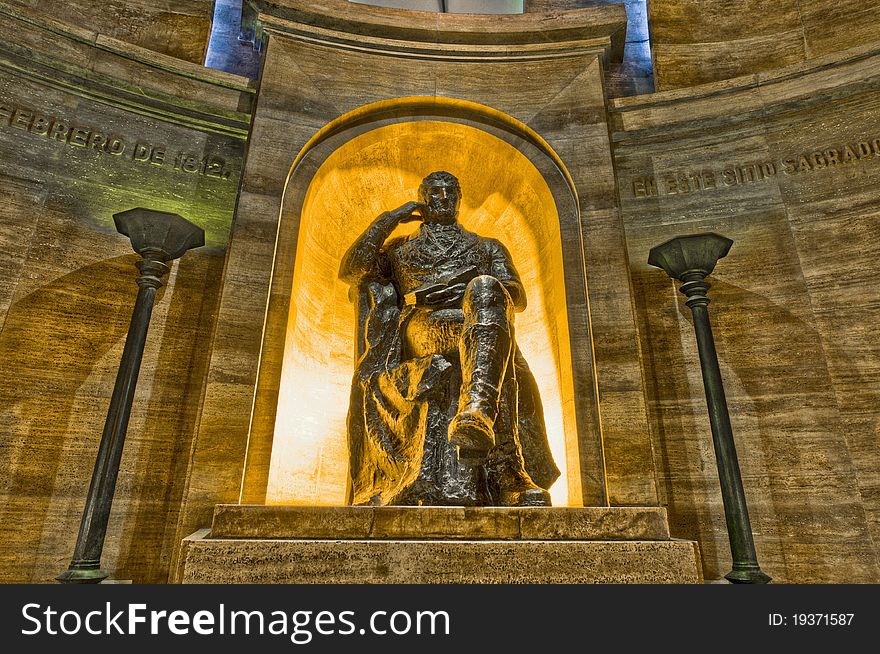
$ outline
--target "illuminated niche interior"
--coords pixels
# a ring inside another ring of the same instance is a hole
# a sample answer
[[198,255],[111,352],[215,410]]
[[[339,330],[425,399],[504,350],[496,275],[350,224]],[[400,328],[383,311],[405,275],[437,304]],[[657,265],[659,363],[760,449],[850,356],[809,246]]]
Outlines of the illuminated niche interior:
[[[511,145],[479,129],[456,123],[433,121],[414,121],[385,126],[355,137],[333,152],[317,171],[307,191],[301,215],[266,500],[274,504],[335,505],[345,504],[348,469],[346,425],[351,380],[354,371],[355,317],[347,286],[336,277],[342,254],[378,215],[416,198],[421,179],[433,170],[448,170],[460,179],[463,194],[459,219],[466,228],[481,235],[497,238],[509,248],[528,296],[528,309],[516,316],[516,338],[540,388],[551,450],[562,474],[550,490],[555,506],[580,505],[576,426],[559,220],[549,187],[534,165]],[[399,234],[416,230],[417,224],[401,225]]]

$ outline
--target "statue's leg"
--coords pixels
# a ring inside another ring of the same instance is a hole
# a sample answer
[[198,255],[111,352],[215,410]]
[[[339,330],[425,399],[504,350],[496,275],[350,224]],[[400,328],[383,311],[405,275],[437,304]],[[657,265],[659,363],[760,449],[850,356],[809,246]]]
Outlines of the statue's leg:
[[457,414],[450,421],[448,433],[450,442],[457,446],[460,462],[466,465],[482,465],[495,444],[494,424],[498,414],[501,388],[511,356],[513,340],[512,335],[513,303],[507,291],[499,281],[491,276],[484,275],[475,278],[468,284],[463,300],[464,323],[459,344],[462,378]]
[[486,467],[492,504],[500,506],[551,506],[551,499],[548,492],[534,483],[526,470],[518,430],[518,385],[511,361],[507,375],[503,384],[498,416],[494,424],[496,444],[489,455]]

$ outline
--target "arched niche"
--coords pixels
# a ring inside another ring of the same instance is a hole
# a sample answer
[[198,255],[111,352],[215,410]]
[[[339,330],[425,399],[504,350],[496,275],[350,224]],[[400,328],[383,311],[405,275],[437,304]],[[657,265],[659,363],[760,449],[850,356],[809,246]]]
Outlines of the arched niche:
[[376,216],[415,197],[420,180],[432,170],[448,170],[460,178],[463,190],[461,222],[476,233],[497,238],[508,246],[525,284],[530,307],[517,317],[517,339],[537,379],[543,400],[551,445],[563,476],[551,490],[555,505],[583,505],[583,497],[605,496],[584,275],[584,265],[576,201],[562,165],[536,135],[516,132],[513,120],[480,105],[432,98],[402,100],[365,108],[327,126],[309,143],[294,163],[286,186],[276,247],[276,260],[241,500],[274,503],[329,505],[345,503],[347,478],[346,417],[354,360],[355,316],[346,285],[336,277],[341,255]]

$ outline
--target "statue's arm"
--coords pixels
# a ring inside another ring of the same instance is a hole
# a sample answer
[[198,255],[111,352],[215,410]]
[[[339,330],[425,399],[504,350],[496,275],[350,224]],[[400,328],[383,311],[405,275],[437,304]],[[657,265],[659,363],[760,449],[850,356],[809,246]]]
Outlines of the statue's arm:
[[376,275],[379,271],[381,248],[398,224],[413,220],[415,212],[424,205],[417,202],[409,202],[396,209],[382,214],[361,234],[344,255],[340,267],[339,278],[351,285],[359,284],[365,277]]
[[397,225],[397,221],[392,218],[389,213],[382,213],[352,245],[342,258],[339,274],[340,279],[352,285],[377,272],[379,267],[380,248],[390,235]]
[[493,239],[491,243],[490,251],[492,259],[491,269],[492,275],[501,282],[511,297],[516,311],[521,312],[526,308],[527,304],[526,294],[518,273],[514,267],[510,253],[502,243]]

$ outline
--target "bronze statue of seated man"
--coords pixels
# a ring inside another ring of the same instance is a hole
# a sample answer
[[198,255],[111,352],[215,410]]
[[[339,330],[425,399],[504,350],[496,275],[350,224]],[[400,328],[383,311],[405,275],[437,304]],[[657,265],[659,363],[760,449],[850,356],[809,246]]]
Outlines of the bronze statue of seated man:
[[[448,172],[428,174],[419,188],[421,198],[379,216],[345,253],[339,276],[351,286],[358,317],[358,362],[353,383],[348,425],[351,466],[351,501],[356,504],[393,504],[543,506],[551,504],[547,489],[560,474],[550,455],[538,389],[514,338],[514,314],[527,306],[524,290],[507,250],[500,242],[466,231],[458,222],[461,192],[458,180]],[[407,238],[389,238],[399,223],[422,221],[419,230]]]

